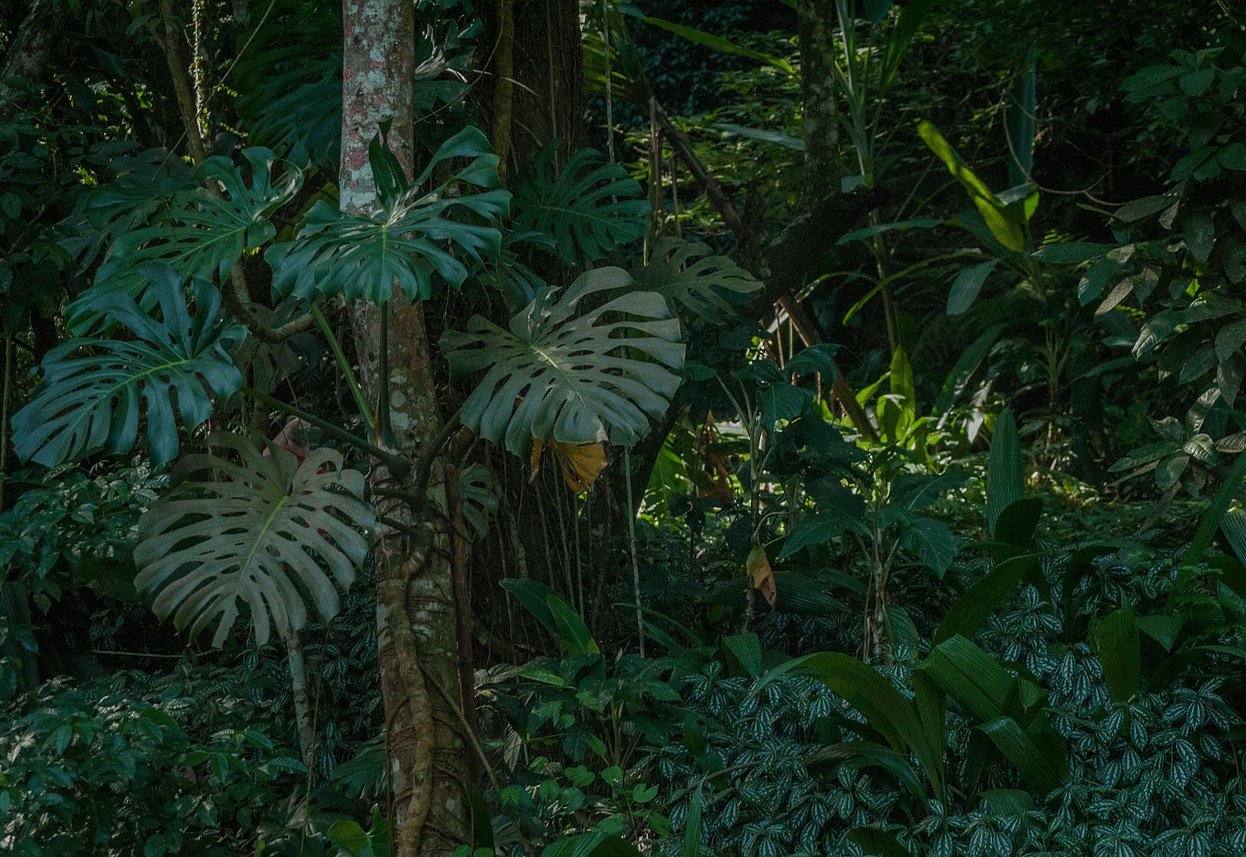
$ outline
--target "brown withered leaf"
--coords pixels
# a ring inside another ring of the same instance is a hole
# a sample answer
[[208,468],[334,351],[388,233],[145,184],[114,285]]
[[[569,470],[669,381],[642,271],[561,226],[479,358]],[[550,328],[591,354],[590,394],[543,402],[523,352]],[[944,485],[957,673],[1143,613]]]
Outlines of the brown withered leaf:
[[534,477],[539,471],[541,457],[544,450],[549,449],[559,463],[565,483],[577,494],[587,490],[595,481],[599,473],[608,463],[605,444],[600,442],[583,444],[565,443],[554,440],[544,441],[534,437],[530,460],[531,476]]
[[746,561],[746,570],[752,581],[753,586],[762,593],[768,604],[773,608],[776,602],[776,588],[774,576],[763,546],[757,545],[750,552]]

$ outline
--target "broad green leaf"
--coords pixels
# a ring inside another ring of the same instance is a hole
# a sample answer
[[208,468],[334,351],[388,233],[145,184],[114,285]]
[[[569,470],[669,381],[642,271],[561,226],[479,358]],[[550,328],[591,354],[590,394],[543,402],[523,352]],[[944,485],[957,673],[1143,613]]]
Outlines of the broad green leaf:
[[1011,717],[1000,717],[982,724],[976,727],[991,740],[1004,758],[1010,762],[1038,795],[1044,796],[1061,785],[1067,777],[1066,761],[1063,752],[1052,753],[1046,742],[1039,743]]
[[941,225],[943,221],[925,218],[879,224],[851,231],[845,234],[837,240],[836,245],[842,245],[859,240],[863,240],[888,231],[914,229],[928,229]]
[[559,637],[567,647],[568,654],[574,657],[590,654],[599,654],[600,650],[583,620],[571,605],[561,596],[555,593],[549,593],[546,600],[558,632]]
[[1019,434],[1011,409],[1005,408],[997,418],[990,450],[986,489],[986,510],[988,533],[994,537],[997,520],[1004,509],[1024,496],[1024,477]]
[[[366,213],[343,212],[320,199],[304,217],[295,241],[271,246],[264,255],[274,270],[273,288],[282,294],[309,298],[342,294],[349,300],[364,298],[380,304],[388,300],[395,284],[411,299],[428,300],[433,294],[434,275],[457,289],[468,276],[468,269],[458,255],[476,263],[500,253],[501,232],[491,224],[507,213],[510,195],[498,187],[497,156],[490,152],[488,141],[480,131],[469,126],[444,143],[406,191],[379,199],[375,209]],[[424,190],[427,181],[443,164],[469,158],[469,162],[431,191]]]
[[693,42],[707,46],[724,53],[731,54],[755,60],[771,66],[794,78],[798,72],[784,59],[740,46],[729,40],[694,28],[671,22],[660,18],[644,16],[636,12],[627,11],[628,14],[633,14],[645,23],[667,31]]
[[205,281],[192,281],[193,310],[187,303],[180,278],[166,266],[147,262],[138,270],[148,283],[149,301],[159,306],[162,322],[143,312],[132,298],[118,292],[95,296],[92,306],[135,336],[125,341],[76,338],[49,350],[43,365],[43,378],[31,402],[13,416],[13,442],[17,456],[49,466],[78,459],[93,452],[126,453],[134,446],[145,411],[148,446],[154,463],[162,464],[178,454],[178,421],[188,430],[196,428],[212,414],[214,399],[226,399],[238,389],[243,380],[226,351],[242,329],[216,321],[220,308],[220,294]]
[[793,671],[821,682],[852,705],[895,751],[914,753],[929,780],[937,786],[939,773],[942,769],[943,747],[937,741],[941,738],[926,729],[911,704],[885,677],[869,666],[847,655],[830,652],[824,652],[794,659],[769,671],[753,686],[756,692],[780,675]]
[[548,600],[549,596],[556,595],[555,591],[543,583],[529,579],[520,579],[510,578],[501,581],[501,585],[517,599],[523,607],[537,619],[554,638],[561,638],[561,630],[555,619]]
[[956,551],[955,538],[947,524],[932,518],[918,517],[901,530],[901,545],[934,572],[941,579],[953,561]]
[[689,801],[685,826],[683,852],[683,857],[700,857],[701,850],[702,828],[703,783],[699,783]]
[[994,529],[994,540],[1019,548],[1025,548],[1031,544],[1042,510],[1042,502],[1040,498],[1022,498],[1011,503],[999,513]]
[[1241,487],[1246,474],[1246,455],[1239,454],[1221,487],[1213,498],[1201,521],[1189,548],[1183,559],[1183,566],[1196,566],[1202,561],[1203,557],[1231,504]]
[[[478,462],[458,470],[459,490],[462,503],[464,520],[479,537],[487,534],[489,528],[488,517],[498,508],[498,497],[494,488],[492,473],[488,468]],[[448,514],[445,485],[437,485],[429,488],[428,496],[443,514]]]
[[889,774],[920,800],[925,800],[928,794],[908,757],[880,744],[868,741],[854,741],[843,743],[827,744],[810,753],[803,761],[808,768],[827,764],[833,770],[842,766],[854,771],[870,767],[877,768]]
[[633,267],[632,274],[638,290],[657,292],[666,299],[674,315],[691,315],[694,321],[712,325],[727,322],[738,318],[736,307],[758,292],[762,286],[753,276],[726,257],[713,254],[707,245],[668,235],[661,238],[651,252],[649,264]]
[[362,498],[364,475],[344,467],[341,453],[326,448],[314,449],[301,464],[291,453],[271,445],[263,449],[236,435],[215,433],[208,440],[221,452],[191,455],[179,462],[172,476],[177,487],[140,518],[135,561],[140,570],[135,582],[140,592],[154,594],[153,610],[163,619],[173,614],[178,629],[189,626],[192,637],[219,618],[212,645],[221,646],[239,615],[239,601],[247,605],[257,644],[267,643],[272,623],[283,638],[305,626],[308,614],[305,596],[323,621],[332,618],[339,609],[338,588],[348,589],[371,544],[364,532],[375,527],[375,515]]
[[805,147],[804,142],[783,132],[774,130],[753,128],[727,122],[715,122],[711,127],[749,139],[775,144],[797,151],[803,151]]
[[919,134],[935,154],[942,160],[949,171],[967,191],[971,200],[983,217],[990,231],[1003,246],[1012,252],[1021,253],[1025,251],[1025,234],[1020,225],[1005,212],[1006,206],[968,166],[932,123],[923,119],[918,128]]
[[1033,683],[1015,677],[1008,673],[1001,664],[965,637],[957,635],[938,643],[919,667],[951,697],[959,702],[978,720],[985,721],[1005,715],[1021,715],[1045,697],[1045,693]]
[[934,412],[943,415],[947,415],[952,406],[967,388],[969,381],[977,371],[1006,326],[1000,322],[989,327],[963,351],[945,380],[935,403]]
[[1044,263],[1057,264],[1078,264],[1096,259],[1115,249],[1117,245],[1113,245],[1085,242],[1050,243],[1039,248],[1032,254],[1032,258]]
[[670,317],[665,301],[657,293],[630,291],[631,277],[618,267],[588,271],[564,290],[552,289],[511,319],[508,331],[477,315],[469,323],[469,332],[445,331],[440,340],[441,349],[456,376],[486,369],[486,374],[461,407],[462,424],[494,443],[503,442],[512,453],[524,458],[532,437],[566,443],[591,443],[601,441],[630,445],[649,431],[649,418],[663,415],[678,385],[684,350],[678,321]]
[[953,282],[949,292],[945,311],[948,316],[964,315],[973,304],[986,280],[1001,260],[994,258],[960,271]]
[[974,635],[994,610],[1007,598],[1015,592],[1022,578],[1027,572],[1037,568],[1038,560],[1037,555],[1024,555],[1004,560],[993,567],[960,596],[944,616],[933,637],[933,642],[937,645],[957,635],[970,638]]
[[1140,616],[1135,619],[1139,631],[1158,643],[1167,651],[1171,652],[1176,643],[1183,624],[1180,615],[1157,614],[1148,616]]
[[1103,675],[1109,698],[1113,703],[1124,704],[1139,691],[1141,683],[1140,645],[1139,628],[1131,608],[1121,607],[1103,619],[1098,629],[1099,658],[1102,665]]
[[723,636],[722,647],[725,654],[742,668],[745,674],[753,678],[757,678],[762,674],[763,668],[762,648],[760,640],[755,632]]
[[[274,179],[273,168],[280,161],[271,150],[253,146],[242,153],[250,168],[250,181],[245,180],[238,166],[222,155],[209,158],[196,169],[193,178],[208,185],[177,193],[171,206],[156,223],[118,235],[107,259],[99,268],[94,281],[97,291],[120,291],[134,296],[143,283],[137,267],[141,262],[158,261],[167,264],[183,279],[195,277],[211,282],[226,276],[232,264],[272,239],[277,233],[268,215],[295,195],[302,184],[302,172],[284,161],[280,176]],[[80,331],[95,318],[83,311],[90,305],[79,301],[69,308],[70,326]]]
[[79,198],[69,224],[76,234],[65,243],[84,267],[93,264],[100,252],[111,245],[117,236],[150,225],[150,221],[170,207],[179,195],[193,192],[198,186],[193,179],[191,170],[179,156],[167,149],[148,149],[137,154],[114,158],[107,165],[108,172],[114,176],[111,180],[85,191]]
[[1008,146],[1010,155],[1009,162],[1009,184],[1015,186],[1030,183],[1033,170],[1033,159],[1034,145],[1037,129],[1036,80],[1036,66],[1032,48],[1027,50],[1025,60],[1026,68],[1018,82],[1017,89],[1007,109]]
[[588,147],[575,152],[560,171],[556,171],[553,159],[559,144],[555,141],[545,146],[537,156],[533,173],[520,179],[515,189],[514,228],[550,236],[554,240],[558,258],[571,267],[599,260],[612,251],[643,236],[650,208],[638,183],[619,165],[605,163],[602,154]]
[[600,831],[589,832],[557,841],[542,850],[541,857],[643,857],[640,851],[617,835],[607,834]]

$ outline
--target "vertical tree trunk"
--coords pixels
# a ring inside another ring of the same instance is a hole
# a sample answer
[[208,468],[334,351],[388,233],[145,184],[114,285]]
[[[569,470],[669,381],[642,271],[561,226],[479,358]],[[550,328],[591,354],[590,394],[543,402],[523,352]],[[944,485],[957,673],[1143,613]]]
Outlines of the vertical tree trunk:
[[[379,501],[377,510],[394,524],[380,537],[375,553],[378,598],[377,611],[380,678],[385,709],[388,761],[394,801],[391,819],[395,855],[448,855],[469,836],[465,743],[458,730],[459,683],[456,660],[457,627],[445,524],[404,503]],[[367,158],[367,146],[383,121],[392,121],[389,144],[409,172],[412,158],[412,78],[414,67],[414,21],[411,0],[344,0],[343,118],[340,199],[343,210],[366,210],[377,198]],[[408,302],[398,289],[386,308],[360,302],[353,310],[352,319],[361,380],[369,400],[387,407],[397,449],[413,461],[423,458],[441,423],[421,304]],[[370,479],[374,487],[411,490],[414,474],[402,477],[377,466]],[[381,366],[387,365],[390,401],[380,404]],[[388,335],[383,335],[382,313],[388,313]]]
[[34,0],[0,63],[0,122],[7,121],[17,114],[20,107],[15,88],[6,83],[8,78],[25,78],[36,82],[41,78],[57,39],[71,18],[70,4],[61,0]]
[[839,158],[839,121],[834,74],[836,44],[834,36],[835,0],[802,0],[797,4],[803,110],[803,132],[808,195],[815,200],[839,191],[842,169]]

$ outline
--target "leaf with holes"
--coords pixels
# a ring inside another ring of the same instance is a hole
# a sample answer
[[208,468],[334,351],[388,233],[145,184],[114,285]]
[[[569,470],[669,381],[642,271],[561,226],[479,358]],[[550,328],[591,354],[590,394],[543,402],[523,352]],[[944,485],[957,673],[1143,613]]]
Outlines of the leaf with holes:
[[150,263],[138,267],[165,321],[159,321],[142,312],[135,300],[119,292],[100,297],[98,308],[136,337],[122,341],[74,338],[49,351],[43,363],[43,379],[31,402],[13,416],[13,443],[18,456],[49,466],[81,458],[93,452],[126,453],[134,446],[144,410],[149,448],[154,464],[172,459],[178,452],[178,417],[187,430],[197,427],[212,414],[213,398],[225,399],[238,389],[243,379],[226,351],[242,332],[236,325],[216,323],[220,307],[220,294],[203,280],[192,281],[193,310],[188,306],[180,278],[165,265]]
[[[342,212],[324,200],[318,201],[304,217],[296,241],[270,246],[265,256],[274,270],[273,287],[282,294],[309,298],[342,294],[351,301],[363,297],[380,304],[390,299],[395,281],[410,299],[426,300],[432,297],[434,274],[457,289],[468,276],[468,269],[457,254],[476,262],[499,253],[501,235],[493,223],[507,212],[510,194],[498,188],[497,156],[490,152],[488,141],[480,131],[469,126],[442,145],[419,176],[404,191],[382,197],[373,211],[366,213]],[[472,160],[431,191],[423,190],[435,170],[455,158]]]
[[461,408],[461,418],[465,426],[492,442],[503,442],[512,453],[524,458],[531,438],[578,444],[605,441],[631,445],[649,430],[648,418],[663,414],[677,388],[684,355],[679,322],[670,315],[664,300],[657,294],[632,290],[631,276],[619,268],[602,268],[585,273],[564,290],[552,289],[511,319],[508,331],[477,315],[469,323],[469,332],[446,331],[439,343],[455,375],[488,370]]
[[[245,181],[238,166],[224,156],[211,157],[196,169],[194,178],[209,185],[178,193],[163,217],[152,225],[130,231],[117,237],[109,257],[97,270],[93,292],[122,292],[134,296],[144,283],[135,266],[142,262],[157,261],[166,263],[182,278],[197,277],[208,281],[226,274],[232,264],[277,235],[268,215],[293,197],[302,184],[302,172],[286,163],[278,178],[273,177],[273,169],[278,160],[271,150],[256,146],[242,152],[250,168],[250,182]],[[80,332],[100,317],[90,299],[77,301],[69,310],[71,327]]]
[[364,476],[343,466],[342,454],[326,448],[314,449],[301,464],[291,453],[269,444],[264,450],[242,437],[218,432],[209,441],[222,452],[187,456],[174,470],[173,481],[180,484],[140,519],[135,561],[141,570],[134,581],[140,592],[155,595],[153,609],[162,619],[172,615],[179,629],[189,626],[192,637],[214,621],[218,622],[212,645],[221,646],[239,616],[240,602],[248,607],[257,645],[267,643],[273,623],[282,638],[306,625],[308,613],[306,597],[321,619],[328,620],[339,610],[339,590],[348,588],[370,545],[365,532],[376,524],[373,512],[362,500]]
[[554,238],[558,258],[572,266],[596,261],[621,246],[639,238],[644,234],[649,208],[639,185],[621,166],[603,163],[602,155],[589,147],[573,153],[564,168],[556,174],[553,160],[559,144],[555,142],[545,146],[537,156],[534,173],[521,179],[515,190],[515,229],[536,231]]
[[663,236],[652,250],[649,264],[638,266],[632,272],[639,289],[661,293],[676,314],[689,314],[701,322],[715,324],[733,320],[739,317],[735,307],[762,288],[753,276],[726,257],[714,255],[708,246],[700,242],[688,242],[674,236]]

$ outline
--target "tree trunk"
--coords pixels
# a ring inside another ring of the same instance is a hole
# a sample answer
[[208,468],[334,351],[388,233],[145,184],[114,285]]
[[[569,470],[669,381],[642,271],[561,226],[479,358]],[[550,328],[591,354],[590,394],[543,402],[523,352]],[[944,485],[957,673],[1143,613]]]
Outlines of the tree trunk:
[[810,199],[817,200],[838,192],[842,171],[839,153],[839,121],[834,74],[836,43],[834,38],[835,0],[802,0],[797,4],[803,110],[803,137],[805,145],[806,189]]
[[[446,525],[428,513],[428,504],[378,500],[378,511],[387,522],[375,550],[380,681],[385,709],[388,763],[394,802],[391,818],[395,855],[447,855],[467,840],[470,827],[465,739],[459,732],[459,683],[456,660],[457,629]],[[388,143],[409,172],[413,150],[411,85],[415,45],[413,7],[409,0],[344,0],[343,118],[340,199],[343,210],[364,211],[376,200],[376,189],[367,160],[367,146],[383,121],[392,120]],[[353,308],[352,320],[361,380],[368,399],[387,409],[395,446],[411,460],[422,460],[442,427],[421,304],[409,302],[398,289],[386,308],[362,302]],[[399,475],[377,465],[370,478],[373,488],[417,491],[416,474]],[[389,402],[381,402],[383,366],[388,368]],[[441,468],[432,467],[434,482]]]
[[20,107],[16,90],[6,82],[8,78],[23,78],[34,81],[41,77],[52,50],[60,34],[70,19],[70,4],[61,0],[35,0],[21,24],[0,65],[0,122],[6,122],[16,115]]

